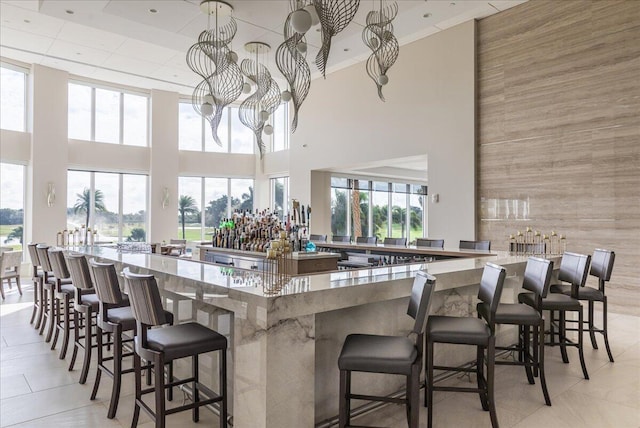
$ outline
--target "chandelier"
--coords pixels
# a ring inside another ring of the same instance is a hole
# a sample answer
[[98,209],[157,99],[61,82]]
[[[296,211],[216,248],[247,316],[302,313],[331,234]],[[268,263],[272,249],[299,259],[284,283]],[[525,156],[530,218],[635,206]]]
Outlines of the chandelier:
[[259,61],[260,54],[264,58],[270,50],[270,45],[260,42],[250,42],[245,45],[245,49],[251,54],[255,55],[255,59],[243,59],[240,65],[240,69],[245,77],[252,82],[256,91],[249,95],[241,104],[239,108],[239,117],[241,122],[247,127],[253,131],[260,154],[261,160],[265,151],[265,145],[262,138],[263,129],[267,134],[273,132],[272,126],[266,123],[279,105],[281,101],[281,95],[279,86],[273,78],[266,66]]
[[399,47],[398,42],[393,33],[393,27],[392,23],[398,12],[398,7],[395,1],[389,5],[383,7],[384,0],[380,0],[378,10],[373,10],[368,13],[366,19],[366,26],[363,31],[362,36],[365,45],[373,51],[366,63],[366,69],[367,73],[377,86],[379,99],[385,101],[382,91],[382,87],[388,83],[387,71],[395,62],[399,54]]
[[[231,14],[233,8],[228,3],[217,0],[204,0],[199,7],[208,15],[209,19],[213,16],[215,20],[214,27],[203,31],[199,36],[197,42],[188,49],[186,57],[186,61],[189,67],[204,79],[195,88],[192,95],[192,103],[195,110],[209,122],[214,140],[221,147],[222,143],[217,134],[217,130],[225,107],[238,99],[242,91],[244,82],[241,71],[237,64],[237,54],[231,50],[230,46],[237,30],[237,25]],[[224,19],[226,23],[220,23]]]

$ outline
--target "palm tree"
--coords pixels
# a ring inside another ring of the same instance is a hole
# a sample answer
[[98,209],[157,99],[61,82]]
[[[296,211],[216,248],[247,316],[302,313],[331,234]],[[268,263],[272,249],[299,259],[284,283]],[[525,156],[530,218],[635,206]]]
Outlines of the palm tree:
[[6,240],[5,238],[5,243],[13,239],[19,239],[20,244],[24,243],[23,242],[23,226],[19,226],[15,228],[8,234]]
[[[91,192],[89,188],[84,188],[83,192],[76,194],[77,199],[73,209],[74,214],[79,214],[86,213],[86,218],[85,241],[86,243],[86,236],[89,225],[91,201]],[[94,208],[95,212],[106,212],[107,210],[104,201],[104,195],[101,190],[96,189],[94,193]]]
[[182,239],[186,239],[185,236],[185,216],[188,214],[197,214],[199,211],[197,207],[195,199],[193,197],[185,195],[181,195],[179,199],[179,205],[178,212],[179,210],[180,219],[182,227]]

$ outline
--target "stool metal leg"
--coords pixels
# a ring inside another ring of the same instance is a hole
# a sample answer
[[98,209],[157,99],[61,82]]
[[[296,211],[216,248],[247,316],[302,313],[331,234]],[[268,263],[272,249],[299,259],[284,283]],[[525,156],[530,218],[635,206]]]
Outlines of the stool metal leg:
[[583,347],[583,317],[582,310],[579,311],[578,333],[579,337],[578,338],[578,344],[579,356],[584,378],[588,380],[589,378],[584,358]]
[[605,344],[605,345],[610,362],[614,363],[614,360],[610,347],[608,339],[607,320],[607,298],[605,295],[603,302],[603,333]]
[[63,337],[62,345],[60,350],[59,359],[65,359],[69,342],[70,332],[70,312],[71,310],[68,296],[65,296],[64,324]]
[[349,419],[350,413],[350,400],[348,396],[350,393],[350,378],[351,373],[346,370],[340,370],[339,409],[339,427],[342,428],[346,427],[350,423]]
[[[540,347],[535,349],[537,356],[536,360],[537,362],[536,368],[539,369],[539,373],[540,381],[546,405],[551,406],[551,402],[546,383],[544,364],[544,320],[542,319],[540,324],[537,328],[535,332],[535,337],[538,337],[537,344]],[[535,342],[533,346],[536,346]]]
[[227,352],[226,348],[219,351],[219,368],[220,390],[220,394],[224,397],[221,403],[220,420],[220,428],[227,428],[227,424],[228,410],[227,405],[228,401],[227,384]]
[[426,371],[426,380],[425,401],[425,405],[428,409],[427,416],[428,424],[428,428],[432,428],[433,424],[433,384],[434,366],[433,361],[434,351],[433,347],[434,343],[427,339],[426,354],[427,358]]
[[86,383],[87,378],[90,365],[91,356],[92,350],[92,311],[90,307],[89,307],[84,315],[84,355],[83,364],[79,381],[80,385]]
[[[102,330],[100,327],[96,326],[97,333],[96,337],[97,345],[97,366],[96,375],[94,380],[94,384],[92,392],[90,399],[93,400],[95,399],[99,388],[101,377],[103,361],[103,351],[102,334]],[[114,359],[114,367],[115,365],[115,357]],[[115,366],[114,368],[114,374],[115,372]],[[113,394],[112,399],[113,401]]]
[[154,394],[155,398],[155,424],[156,428],[165,428],[166,411],[165,394],[165,384],[164,363],[162,355],[158,354],[155,359],[154,364],[155,369],[154,372],[155,390]]
[[[193,403],[199,403],[200,399],[198,383],[199,379],[198,358],[198,354],[192,356],[192,376],[195,380],[192,382],[193,394]],[[192,409],[192,418],[193,422],[199,422],[199,407],[197,406]]]
[[135,384],[135,399],[134,410],[132,418],[131,428],[136,428],[138,423],[140,411],[140,406],[139,402],[141,399],[142,381],[141,359],[135,351],[133,357],[134,362]]
[[526,326],[523,325],[522,327],[524,331],[524,345],[523,349],[524,359],[525,366],[524,366],[527,378],[530,385],[535,383],[532,370],[531,364],[533,360],[531,354],[530,348],[531,342],[530,326],[526,325]]
[[484,350],[482,346],[477,346],[476,372],[477,378],[477,383],[479,391],[479,395],[482,407],[486,411],[490,410],[487,394],[488,390],[484,373]]
[[564,363],[569,363],[568,356],[566,350],[566,340],[567,342],[566,333],[566,315],[565,311],[559,311],[559,327],[560,335],[559,339],[561,350],[562,359]]
[[495,337],[491,336],[488,343],[487,350],[487,392],[490,416],[493,428],[498,428],[498,422],[496,410],[495,406],[494,387],[495,353]]
[[598,347],[595,335],[594,316],[594,302],[589,300],[588,305],[588,326],[590,337],[591,342],[593,349],[598,349]]

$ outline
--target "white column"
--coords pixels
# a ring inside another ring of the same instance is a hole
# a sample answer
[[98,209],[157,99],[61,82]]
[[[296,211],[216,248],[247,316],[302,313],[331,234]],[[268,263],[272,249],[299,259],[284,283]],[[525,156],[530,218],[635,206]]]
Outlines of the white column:
[[56,233],[66,227],[68,145],[68,73],[43,66],[35,64],[29,76],[31,100],[30,104],[31,141],[30,160],[27,171],[26,220],[26,242],[44,242],[55,245]]
[[148,238],[149,242],[158,242],[177,237],[178,225],[178,185],[179,163],[178,136],[178,111],[179,95],[176,93],[152,89],[151,94],[150,134],[151,150],[150,160],[149,203],[150,220]]

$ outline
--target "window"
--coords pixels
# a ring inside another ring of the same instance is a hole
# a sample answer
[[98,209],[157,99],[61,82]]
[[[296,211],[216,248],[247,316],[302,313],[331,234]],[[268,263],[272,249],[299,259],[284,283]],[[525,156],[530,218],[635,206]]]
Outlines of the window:
[[215,228],[219,227],[220,222],[225,218],[229,218],[234,210],[253,210],[253,189],[254,183],[253,179],[206,178],[200,177],[179,177],[179,200],[178,219],[179,225],[178,236],[189,241],[202,240],[210,240]]
[[289,188],[289,177],[270,178],[270,189],[271,199],[270,207],[272,211],[278,213],[283,221],[284,221],[288,212]]
[[[214,152],[252,154],[256,152],[256,144],[253,132],[240,121],[237,106],[229,106],[225,108],[217,130],[217,134],[222,144],[221,146],[215,142],[209,122],[197,113],[190,102],[180,102],[179,109],[179,150]],[[263,133],[263,142],[274,151],[288,148],[289,125],[288,120],[288,105],[284,102],[273,114],[268,123],[272,124],[274,131],[270,137]]]
[[68,174],[67,207],[67,230],[74,231],[84,225],[98,232],[98,241],[146,241],[147,179],[145,175],[80,171],[69,170]]
[[148,146],[148,96],[126,93],[116,90],[94,87],[83,84],[69,83],[68,88],[68,138],[106,143],[139,146]]
[[336,177],[331,178],[331,187],[332,233],[336,235],[367,236],[377,236],[379,240],[389,237],[407,237],[409,242],[414,242],[416,238],[424,236],[425,212],[423,204],[427,188],[422,185],[381,181],[373,181]]
[[4,129],[25,132],[26,128],[26,73],[3,65],[0,69],[0,128]]
[[25,186],[25,167],[21,165],[5,163],[0,163],[0,186],[2,189],[2,194],[0,198],[0,246],[5,247],[11,247],[15,250],[22,250],[24,237],[24,210],[25,202],[24,198]]

